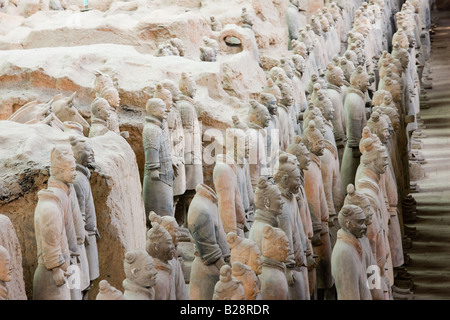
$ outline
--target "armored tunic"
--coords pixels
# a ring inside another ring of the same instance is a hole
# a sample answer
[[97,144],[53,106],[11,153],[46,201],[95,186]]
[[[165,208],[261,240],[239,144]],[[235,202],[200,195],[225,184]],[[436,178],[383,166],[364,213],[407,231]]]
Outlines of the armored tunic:
[[[145,163],[143,189],[143,197],[146,213],[153,211],[161,216],[168,215],[173,217],[173,188],[172,190],[174,175],[170,151],[166,137],[163,131],[163,125],[161,121],[151,115],[145,118],[145,123],[143,131],[143,143],[145,155]],[[150,173],[155,169],[159,171],[159,178],[152,180]]]

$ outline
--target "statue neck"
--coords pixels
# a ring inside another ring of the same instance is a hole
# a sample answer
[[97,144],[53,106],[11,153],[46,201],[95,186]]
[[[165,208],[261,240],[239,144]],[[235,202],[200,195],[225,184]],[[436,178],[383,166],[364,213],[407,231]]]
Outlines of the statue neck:
[[277,217],[278,216],[273,213],[267,210],[261,209],[256,209],[255,214],[255,220],[262,221],[267,223],[273,227],[277,227],[279,226],[279,222]]
[[261,256],[262,260],[263,260],[262,265],[263,269],[265,267],[281,270],[284,274],[286,271],[286,266],[284,262],[282,262],[263,256]]
[[170,261],[164,261],[158,258],[153,257],[154,259],[154,264],[155,268],[159,271],[165,271],[171,274],[172,270],[172,268],[169,262]]
[[125,279],[123,282],[123,287],[125,291],[128,291],[136,293],[144,296],[148,296],[150,300],[154,300],[154,288],[152,287],[143,287],[139,285],[133,281],[129,279]]
[[61,189],[68,195],[70,192],[70,188],[69,184],[66,183],[51,176],[48,181],[48,187],[53,187]]
[[81,164],[76,164],[76,170],[80,172],[86,176],[89,181],[91,174],[88,168]]

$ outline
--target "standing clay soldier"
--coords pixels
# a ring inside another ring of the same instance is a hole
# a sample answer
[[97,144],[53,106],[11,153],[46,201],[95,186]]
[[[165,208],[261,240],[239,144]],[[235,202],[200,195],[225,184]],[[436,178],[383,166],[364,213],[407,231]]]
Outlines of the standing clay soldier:
[[50,171],[51,176],[55,181],[52,186],[42,190],[38,193],[39,200],[35,210],[34,221],[38,260],[38,265],[34,274],[33,285],[33,300],[71,300],[71,295],[69,286],[65,285],[67,281],[67,271],[70,264],[70,254],[65,226],[65,218],[66,214],[70,209],[70,202],[69,195],[70,189],[68,184],[73,183],[76,175],[76,165],[71,148],[57,147],[52,150]]
[[258,102],[265,106],[269,112],[269,124],[265,129],[267,133],[267,148],[266,153],[268,157],[268,167],[271,168],[276,164],[278,156],[278,152],[280,149],[280,133],[281,127],[278,115],[277,108],[277,101],[274,95],[266,92],[261,92],[259,97]]
[[258,247],[262,250],[263,228],[268,225],[274,227],[279,227],[279,222],[278,218],[281,213],[284,202],[280,191],[276,185],[268,181],[266,177],[260,177],[255,192],[255,220],[251,227],[249,235],[249,239],[255,242]]
[[309,299],[309,291],[308,278],[306,266],[306,239],[297,201],[296,195],[299,191],[300,181],[300,170],[295,156],[286,154],[282,154],[279,158],[279,165],[274,177],[276,183],[281,192],[284,204],[281,215],[278,218],[280,223],[280,227],[286,234],[289,240],[290,250],[286,263],[287,270],[286,275],[288,280],[290,299],[295,300],[305,300]]
[[341,165],[346,142],[346,119],[344,111],[344,93],[342,87],[344,84],[344,74],[341,68],[329,64],[327,68],[326,76],[327,82],[327,92],[330,99],[333,105],[334,110],[335,110],[333,119],[331,121],[333,125],[333,131],[337,149],[338,149],[339,158],[339,162]]
[[108,101],[109,104],[111,108],[110,111],[110,115],[108,121],[108,129],[118,134],[120,134],[119,122],[117,113],[118,109],[120,106],[120,99],[119,94],[116,88],[114,87],[107,87],[100,92],[100,97],[103,98]]
[[124,262],[124,268],[126,279],[123,281],[124,295],[125,300],[155,300],[155,289],[152,287],[156,284],[157,272],[155,267],[153,258],[144,250],[138,249],[126,252]]
[[308,127],[303,134],[302,140],[307,148],[310,152],[311,161],[307,171],[305,173],[305,191],[311,215],[311,219],[313,223],[313,230],[314,234],[312,242],[314,253],[318,255],[318,264],[316,269],[318,293],[322,294],[327,293],[327,289],[332,288],[334,282],[331,273],[331,242],[328,223],[329,217],[329,212],[324,187],[321,170],[321,161],[319,157],[323,155],[324,149],[323,135],[316,129],[314,121],[310,121]]
[[109,284],[107,280],[101,280],[99,283],[99,292],[96,297],[96,300],[126,300],[122,292],[121,292],[117,289]]
[[153,287],[155,291],[155,300],[176,300],[176,290],[175,283],[172,276],[173,271],[170,262],[174,257],[175,253],[175,246],[173,245],[172,238],[168,232],[156,222],[152,222],[152,228],[147,233],[146,250],[151,257],[153,258],[155,267],[157,271],[156,282]]
[[238,182],[236,164],[233,158],[225,154],[220,154],[216,156],[216,163],[213,172],[213,181],[218,200],[218,207],[220,218],[221,218],[225,233],[234,232],[240,236],[244,236],[245,213]]
[[96,136],[100,136],[106,134],[109,130],[108,122],[111,112],[111,108],[107,100],[103,98],[98,97],[91,103],[91,125],[89,133],[89,138],[92,138]]
[[179,239],[181,235],[178,224],[175,218],[170,216],[164,216],[162,217],[153,212],[150,212],[149,219],[153,225],[154,221],[157,223],[168,231],[172,238],[172,242],[176,249],[173,258],[170,262],[172,270],[172,276],[176,291],[176,300],[185,300],[189,299],[188,293],[182,268],[181,263],[179,256],[177,246],[178,248]]
[[10,262],[11,260],[9,253],[4,247],[0,245],[0,301],[3,300],[9,300],[8,295],[8,289],[6,283],[11,281],[11,277],[12,267]]
[[70,140],[76,161],[76,166],[77,174],[73,184],[76,194],[81,214],[85,223],[85,228],[87,235],[87,241],[85,245],[89,269],[89,275],[90,283],[99,277],[99,263],[98,256],[97,241],[100,237],[97,227],[97,222],[95,208],[90,184],[89,180],[91,174],[88,168],[93,168],[96,166],[94,157],[94,153],[87,139],[81,139],[76,136],[72,136]]
[[162,83],[163,87],[170,91],[172,99],[169,109],[169,112],[167,118],[167,124],[169,136],[168,140],[171,154],[173,167],[176,168],[176,173],[174,177],[173,187],[174,203],[174,207],[176,207],[180,197],[186,192],[186,175],[184,154],[185,146],[184,130],[181,118],[181,114],[178,107],[178,102],[180,97],[180,93],[177,85],[172,80],[164,80]]
[[217,203],[217,197],[214,191],[209,187],[204,184],[199,184],[196,189],[196,193],[189,207],[188,216],[188,222],[189,230],[194,242],[195,257],[191,269],[189,289],[189,298],[192,300],[211,300],[213,297],[215,284],[219,281],[220,268],[228,262],[230,257],[230,251],[218,210]]
[[288,283],[286,277],[286,269],[285,262],[288,256],[290,250],[289,241],[283,230],[266,225],[263,229],[262,246],[262,256],[263,261],[262,274],[260,275],[261,285],[261,292],[262,300],[289,300],[290,296],[289,295]]
[[167,215],[174,216],[173,209],[173,180],[174,174],[172,164],[170,151],[167,140],[162,128],[163,122],[167,117],[167,112],[166,105],[161,99],[155,98],[147,100],[146,109],[148,115],[145,119],[145,123],[143,131],[143,143],[145,155],[145,172],[143,184],[143,198],[146,212],[154,211],[163,216]]
[[220,277],[214,288],[213,300],[246,300],[245,295],[245,291],[240,281],[235,279],[232,275],[232,270],[230,266],[225,265],[220,268]]
[[350,80],[351,86],[348,90],[345,100],[344,109],[347,121],[347,142],[342,161],[341,168],[341,173],[342,183],[344,186],[355,182],[355,177],[356,171],[359,165],[361,154],[359,150],[359,145],[361,137],[362,131],[367,122],[365,110],[365,93],[370,84],[368,74],[364,71],[363,67],[358,67],[352,75]]
[[260,285],[260,281],[255,273],[249,266],[242,263],[238,261],[232,263],[232,273],[233,277],[237,280],[241,282],[245,292],[245,300],[261,300]]
[[239,191],[242,200],[242,204],[245,212],[245,222],[248,225],[243,229],[248,229],[250,228],[249,224],[254,221],[254,197],[253,188],[251,184],[250,170],[248,160],[248,141],[245,136],[245,131],[237,128],[228,128],[226,131],[226,135],[225,142],[227,155],[233,158],[234,160]]
[[359,239],[364,236],[367,228],[365,224],[366,218],[362,209],[354,205],[344,205],[339,214],[339,223],[341,228],[338,232],[338,237],[332,255],[332,271],[336,286],[338,300],[372,300],[372,296],[368,286],[366,269],[364,267],[363,258],[363,250],[362,245]]
[[[375,213],[367,196],[361,193],[356,191],[354,185],[351,184],[347,186],[347,195],[344,202],[344,205],[354,205],[360,207],[364,212],[366,219],[365,223],[367,228],[366,234],[360,238],[363,252],[363,263],[365,263],[364,269],[371,268],[378,266],[376,258],[377,256],[377,240],[379,229],[379,223],[377,215]],[[385,300],[385,292],[387,291],[386,285],[389,281],[384,277],[383,277],[380,288],[375,287],[370,289],[373,300]]]
[[185,211],[187,213],[190,201],[191,201],[194,195],[196,186],[200,183],[203,183],[202,150],[201,130],[198,119],[197,113],[195,106],[194,97],[197,89],[196,84],[191,75],[183,72],[178,85],[181,93],[178,105],[181,116],[182,124],[184,130],[185,146],[184,153],[186,176],[186,192],[183,198]]
[[255,100],[250,100],[250,107],[248,113],[248,126],[249,128],[246,132],[247,139],[249,140],[249,165],[251,181],[254,190],[259,178],[262,175],[266,176],[271,174],[271,168],[267,168],[266,143],[266,137],[267,133],[264,129],[268,126],[270,118],[269,112],[266,107],[262,105]]

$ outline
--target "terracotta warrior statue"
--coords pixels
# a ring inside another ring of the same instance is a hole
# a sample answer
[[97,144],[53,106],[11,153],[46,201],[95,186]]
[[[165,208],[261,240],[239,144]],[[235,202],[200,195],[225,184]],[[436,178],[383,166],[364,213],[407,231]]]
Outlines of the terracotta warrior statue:
[[238,181],[236,164],[233,158],[225,154],[220,154],[216,156],[216,163],[213,172],[213,181],[217,196],[219,213],[224,229],[226,233],[233,231],[239,235],[244,237],[244,226],[246,217]]
[[361,163],[359,167],[355,178],[356,182],[355,186],[357,191],[364,194],[368,197],[375,212],[378,224],[373,227],[378,227],[377,231],[376,246],[376,259],[382,275],[386,274],[390,282],[389,288],[393,283],[392,258],[390,252],[390,248],[388,236],[388,228],[389,214],[385,202],[383,191],[381,187],[381,175],[385,173],[388,165],[388,155],[385,147],[375,143],[374,139],[367,138],[362,141],[362,146],[363,154],[361,159]]
[[267,134],[264,129],[268,126],[270,118],[268,109],[255,100],[251,100],[248,114],[248,124],[249,128],[246,132],[247,139],[249,140],[249,163],[251,183],[255,191],[258,179],[261,175],[266,176],[271,175],[271,168],[267,168],[267,162],[265,138]]
[[10,282],[11,281],[11,277],[12,267],[10,262],[11,260],[9,253],[4,247],[0,245],[0,300],[9,300],[8,295],[8,289],[6,285],[6,282]]
[[344,109],[347,121],[347,141],[342,160],[340,173],[341,173],[342,183],[344,186],[355,182],[355,176],[360,160],[360,155],[359,146],[362,130],[367,122],[365,108],[365,93],[370,84],[368,75],[360,65],[354,72],[350,80],[351,86],[348,90],[344,104]]
[[311,298],[315,296],[316,278],[316,271],[315,269],[317,264],[315,260],[318,257],[314,254],[311,240],[314,234],[312,218],[310,212],[305,190],[305,172],[308,168],[310,163],[310,152],[303,143],[300,136],[296,136],[293,143],[287,148],[286,152],[297,157],[300,171],[300,182],[299,191],[296,195],[298,206],[299,208],[307,244],[305,248],[305,253],[307,262],[309,289]]
[[100,97],[101,97],[108,101],[109,105],[110,105],[111,109],[110,115],[108,121],[108,129],[120,135],[124,138],[128,138],[130,134],[126,131],[120,132],[118,113],[120,106],[120,97],[117,89],[113,86],[108,86],[100,92]]
[[155,300],[155,289],[153,288],[155,285],[158,271],[155,267],[153,258],[145,251],[140,249],[130,251],[126,252],[124,262],[124,269],[126,278],[123,282],[124,296],[126,300]]
[[76,194],[81,214],[85,223],[85,228],[87,235],[87,241],[85,245],[87,258],[89,267],[89,278],[92,287],[92,282],[99,277],[99,265],[97,243],[100,238],[100,235],[97,228],[97,220],[92,192],[89,180],[91,175],[89,168],[96,168],[94,153],[88,139],[75,136],[71,136],[70,141],[76,161],[76,166],[77,174],[73,184]]
[[[176,207],[179,200],[186,190],[186,174],[184,154],[185,144],[184,131],[180,111],[178,106],[178,102],[180,98],[180,91],[177,85],[172,81],[167,79],[162,82],[164,88],[170,91],[172,100],[169,107],[169,112],[167,118],[168,139],[174,171],[173,193],[174,197],[174,207]],[[175,210],[175,217],[184,222],[187,217],[178,217]]]
[[249,154],[249,142],[243,129],[235,128],[227,128],[225,140],[226,152],[227,157],[233,158],[234,160],[239,191],[245,215],[244,227],[243,230],[248,233],[250,226],[254,219],[254,195],[253,188],[251,183],[250,170],[248,158]]
[[233,277],[237,280],[241,282],[245,292],[245,300],[261,300],[260,285],[260,281],[255,273],[249,266],[238,261],[235,261],[232,265],[232,273]]
[[267,225],[263,228],[262,249],[263,263],[262,272],[260,276],[261,284],[261,292],[262,300],[289,300],[290,296],[289,295],[288,282],[286,278],[286,269],[285,262],[288,256],[290,250],[289,241],[283,230]]
[[96,300],[126,300],[122,292],[115,288],[115,287],[111,286],[107,280],[101,280],[99,283],[99,292],[96,297]]
[[188,216],[188,222],[189,230],[194,242],[195,256],[191,269],[189,291],[189,298],[192,300],[211,300],[214,293],[214,287],[219,279],[220,268],[229,262],[230,256],[230,250],[227,241],[225,232],[219,215],[217,202],[218,202],[217,196],[213,189],[204,184],[199,184],[196,189],[196,193],[189,207]]
[[186,214],[189,207],[189,204],[194,195],[196,186],[200,183],[203,183],[202,149],[202,131],[199,124],[197,112],[195,108],[195,103],[194,99],[197,88],[195,81],[190,74],[182,72],[178,85],[180,92],[179,100],[177,104],[181,115],[182,124],[184,131],[185,146],[184,153],[186,176],[186,191],[182,199]]
[[155,267],[157,271],[156,282],[153,287],[155,290],[155,300],[176,300],[176,290],[175,283],[172,276],[172,266],[170,262],[174,257],[176,249],[172,241],[172,237],[165,228],[161,227],[158,222],[152,222],[152,228],[148,230],[147,234],[146,249],[147,253],[153,258]]
[[[378,273],[380,270],[376,260],[377,254],[377,242],[378,222],[378,218],[373,209],[367,196],[361,193],[356,191],[353,184],[349,184],[347,187],[347,195],[344,202],[344,205],[354,205],[360,207],[363,211],[366,218],[365,223],[367,229],[366,234],[359,239],[362,247],[364,269],[366,270],[369,266],[373,267],[378,266]],[[373,300],[385,300],[385,291],[387,292],[386,286],[388,282],[384,276],[380,283],[381,287],[377,288],[376,286],[370,289]]]
[[111,108],[107,100],[103,98],[98,97],[91,103],[91,125],[89,133],[89,138],[94,138],[92,137],[103,135],[110,131],[108,123],[111,112]]
[[329,212],[322,178],[320,157],[324,152],[324,145],[322,133],[315,127],[314,121],[310,121],[308,128],[304,131],[302,141],[310,152],[311,161],[308,168],[305,173],[305,191],[313,223],[313,234],[312,242],[314,253],[318,255],[318,263],[316,271],[317,277],[317,287],[320,293],[324,293],[333,286],[334,282],[331,273],[331,242],[328,223],[329,217]]
[[33,285],[33,300],[71,300],[71,295],[69,286],[65,285],[67,281],[67,271],[70,264],[70,254],[67,235],[66,234],[65,221],[70,209],[70,201],[69,197],[70,189],[69,184],[73,183],[76,175],[76,165],[72,150],[68,147],[55,147],[52,151],[50,173],[52,178],[59,183],[39,191],[38,195],[39,199],[35,211],[34,220],[34,224],[37,248],[38,264],[34,274]]
[[260,177],[255,192],[255,220],[251,227],[249,235],[249,239],[255,242],[258,247],[262,250],[263,228],[268,225],[274,227],[279,227],[279,222],[278,218],[281,213],[284,202],[282,198],[281,193],[276,184],[271,183],[266,177]]
[[344,93],[343,89],[345,77],[343,72],[340,67],[334,66],[329,64],[327,67],[326,77],[327,83],[327,90],[328,96],[332,103],[334,111],[334,116],[331,120],[333,127],[333,131],[337,149],[338,149],[339,159],[339,163],[342,163],[342,158],[344,151],[346,143],[346,119],[344,111]]
[[214,292],[212,300],[246,300],[244,287],[242,285],[241,281],[235,279],[232,274],[232,268],[228,265],[223,265],[220,270],[220,277],[214,288]]
[[338,237],[334,248],[333,249],[331,262],[332,264],[332,272],[335,282],[338,300],[372,300],[372,296],[367,281],[367,271],[365,267],[362,244],[359,239],[365,235],[367,227],[365,226],[366,217],[363,211],[360,207],[353,205],[344,205],[339,214],[339,223],[341,228],[338,232]]
[[148,115],[145,119],[145,123],[143,131],[143,143],[145,155],[145,173],[143,183],[143,198],[146,212],[154,211],[162,216],[168,215],[174,217],[173,208],[173,183],[174,175],[169,145],[166,137],[163,131],[163,122],[167,117],[167,112],[166,105],[161,99],[155,98],[147,100],[146,109]]
[[309,291],[306,256],[306,249],[307,245],[306,238],[296,196],[299,191],[300,181],[300,170],[295,156],[287,154],[281,154],[279,158],[279,165],[274,175],[274,179],[281,192],[284,203],[281,214],[278,218],[280,223],[280,227],[286,234],[289,240],[290,250],[286,263],[286,276],[288,280],[289,287],[290,299],[297,300],[308,300],[310,296]]
[[184,275],[182,267],[182,261],[181,255],[178,254],[178,245],[181,234],[179,226],[175,218],[170,216],[159,216],[154,212],[150,212],[149,219],[152,224],[157,223],[166,230],[168,231],[172,238],[172,242],[175,247],[174,258],[168,262],[171,264],[171,272],[172,278],[171,282],[174,284],[175,290],[176,300],[188,300],[189,298]]

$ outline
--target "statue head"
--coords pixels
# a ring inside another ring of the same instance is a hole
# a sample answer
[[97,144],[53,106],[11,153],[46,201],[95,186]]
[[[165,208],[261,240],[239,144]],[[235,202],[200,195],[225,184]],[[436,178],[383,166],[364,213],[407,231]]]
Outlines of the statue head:
[[382,143],[385,144],[387,143],[390,136],[389,129],[389,125],[385,118],[382,116],[376,111],[372,113],[370,119],[368,120],[367,125],[372,133],[376,134]]
[[391,100],[392,98],[392,96],[390,92],[386,90],[380,89],[374,93],[374,94],[372,98],[372,103],[374,106],[378,106],[382,104],[386,96],[390,96]]
[[232,271],[231,266],[225,265],[221,267],[219,280],[216,284],[214,288],[213,300],[245,300],[245,292],[243,287],[240,281],[236,280],[232,275]]
[[278,82],[278,87],[280,90],[282,98],[281,97],[280,103],[284,105],[285,106],[290,106],[292,105],[294,101],[293,90],[292,90],[291,86],[286,83],[282,82]]
[[171,107],[173,100],[172,96],[171,91],[167,89],[160,83],[156,85],[156,87],[155,91],[153,95],[153,98],[158,98],[164,101],[167,110],[169,111]]
[[269,93],[273,95],[274,95],[277,100],[277,102],[281,100],[282,98],[281,92],[277,85],[275,85],[274,81],[270,78],[268,78],[267,83],[268,84],[264,87],[263,92]]
[[119,290],[112,286],[111,286],[107,280],[101,280],[99,283],[99,292],[96,297],[96,300],[126,300],[123,295]]
[[178,87],[175,82],[169,79],[166,79],[162,81],[162,84],[164,88],[170,91],[172,98],[173,102],[175,102],[179,100],[179,97],[180,91]]
[[249,122],[252,122],[258,125],[263,128],[267,127],[269,124],[270,119],[270,115],[268,109],[264,106],[257,102],[257,101],[253,99],[249,101],[250,107],[248,112],[248,116]]
[[255,208],[261,210],[272,213],[274,217],[275,217],[282,213],[282,208],[284,204],[284,200],[282,198],[281,193],[278,187],[274,184],[267,180],[267,177],[261,176],[258,181],[257,187],[255,191],[254,198]]
[[0,245],[0,281],[8,282],[11,281],[12,266],[11,265],[11,258],[9,253],[6,249],[6,248]]
[[231,254],[230,263],[239,262],[243,264],[248,265],[255,273],[257,275],[261,274],[262,270],[262,266],[261,253],[259,248],[255,242],[249,239],[240,237],[234,232],[229,232],[227,235],[227,239],[229,246],[231,250]]
[[[322,137],[325,137],[326,130],[325,125],[325,119],[320,111],[320,113],[319,113],[310,113],[309,112],[305,119],[305,116],[304,119],[304,130],[307,130],[310,121],[312,121],[315,123],[315,127],[322,135]],[[316,107],[317,109],[322,110],[320,109]]]
[[158,98],[152,98],[147,100],[146,106],[146,110],[149,115],[153,116],[161,121],[167,118],[167,114],[168,112],[166,103],[162,100]]
[[171,236],[166,229],[161,226],[156,222],[152,222],[152,228],[147,231],[146,249],[149,255],[166,263],[174,258],[175,252],[175,247],[172,241],[172,237]]
[[109,105],[115,109],[117,109],[120,105],[120,97],[118,91],[115,87],[107,87],[101,91],[100,96],[100,97],[105,99],[109,104]]
[[291,41],[293,49],[293,54],[303,56],[301,57],[306,58],[308,51],[306,44],[302,41],[293,40]]
[[304,72],[306,68],[306,65],[304,57],[298,54],[294,54],[292,58],[294,64],[295,70],[301,74],[301,76]]
[[286,234],[282,229],[273,227],[269,225],[265,225],[263,229],[263,236],[261,252],[263,257],[270,258],[276,261],[285,262],[287,258],[290,249],[289,242],[288,238]]
[[362,141],[363,151],[360,162],[374,172],[379,175],[385,173],[388,165],[388,156],[385,147],[376,145],[375,141],[371,138],[367,138]]
[[51,152],[50,159],[50,175],[56,179],[61,181],[65,183],[73,183],[76,176],[76,164],[74,155],[72,150],[70,146],[66,145],[58,145],[53,148]]
[[91,104],[90,109],[91,107],[91,117],[95,119],[100,119],[104,121],[106,121],[110,118],[111,108],[107,100],[103,98],[99,97],[96,97]]
[[350,79],[350,84],[355,88],[363,92],[363,93],[369,88],[370,84],[369,80],[369,76],[362,66],[358,66],[354,72],[353,73]]
[[193,98],[195,95],[197,88],[196,84],[194,80],[191,75],[185,72],[182,72],[180,81],[179,82],[179,88],[181,93],[189,97]]
[[363,237],[367,233],[367,228],[365,224],[366,218],[362,209],[355,205],[344,205],[339,213],[338,218],[339,223],[342,229],[353,235],[357,238]]
[[317,107],[321,110],[322,115],[326,120],[331,121],[334,117],[334,113],[335,111],[331,99],[322,92],[319,92],[317,98],[316,103]]
[[316,127],[316,123],[313,120],[309,121],[308,126],[304,132],[303,135],[302,140],[305,145],[311,153],[316,154],[314,155],[319,156],[323,155],[324,149],[324,139],[322,134]]
[[326,77],[327,82],[337,86],[339,87],[344,85],[344,73],[340,67],[335,65],[331,63],[330,62],[327,66]]
[[94,73],[96,78],[95,78],[94,82],[93,91],[97,93],[99,93],[104,89],[108,87],[113,87],[114,85],[112,80],[110,76],[98,70],[97,69]]
[[289,145],[286,149],[286,152],[293,155],[297,157],[297,162],[298,160],[300,170],[305,171],[303,170],[307,170],[310,163],[309,151],[306,147],[302,142],[302,138],[299,136],[295,136],[294,138],[294,142]]
[[258,102],[263,105],[268,109],[270,115],[275,115],[277,110],[277,100],[273,94],[265,92],[261,92],[258,99]]
[[88,139],[83,136],[76,136],[74,135],[69,138],[73,153],[77,164],[79,164],[85,167],[93,167],[95,164],[94,152],[92,148]]
[[344,205],[354,205],[360,207],[363,211],[365,215],[366,219],[365,223],[367,227],[368,226],[372,223],[372,218],[374,213],[370,201],[367,196],[362,193],[356,191],[356,190],[353,184],[349,184],[347,187],[347,194],[344,200]]
[[340,66],[344,74],[345,80],[348,82],[350,82],[351,75],[352,75],[356,68],[354,64],[351,60],[348,60],[345,56],[340,59]]
[[175,247],[178,245],[181,234],[179,227],[179,225],[175,218],[171,216],[160,216],[155,213],[156,212],[151,211],[149,215],[149,220],[152,224],[153,226],[153,223],[157,223],[166,230],[170,235],[172,239],[172,242]]
[[248,128],[247,123],[246,125],[244,121],[243,123],[237,115],[233,115],[232,118],[233,124],[233,128],[240,129],[246,131]]
[[154,265],[153,259],[146,251],[139,249],[134,249],[136,250],[129,251],[125,253],[124,268],[126,279],[132,282],[141,287],[149,288],[154,286],[156,282],[157,271]]
[[293,155],[286,153],[281,153],[279,157],[278,166],[275,172],[273,177],[275,182],[280,190],[285,190],[293,194],[298,194],[301,184],[301,175],[299,165],[297,158]]

